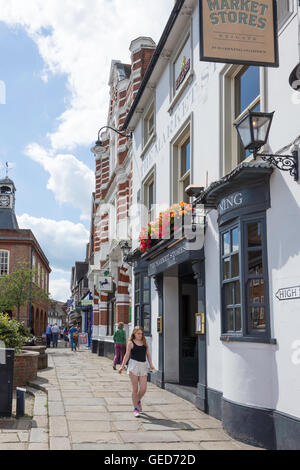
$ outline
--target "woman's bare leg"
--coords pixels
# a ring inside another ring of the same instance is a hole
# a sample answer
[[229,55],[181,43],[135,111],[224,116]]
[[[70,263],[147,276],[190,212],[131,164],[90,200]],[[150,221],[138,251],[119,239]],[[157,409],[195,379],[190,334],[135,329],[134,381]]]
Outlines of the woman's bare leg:
[[146,394],[147,388],[147,376],[140,376],[142,377],[138,377],[139,381],[139,384],[140,388],[138,394],[138,401],[142,401],[141,400],[144,396]]
[[130,372],[130,377],[132,385],[132,400],[134,408],[137,408],[139,399],[138,397],[139,393],[138,386],[139,388],[139,378],[140,377],[136,376]]

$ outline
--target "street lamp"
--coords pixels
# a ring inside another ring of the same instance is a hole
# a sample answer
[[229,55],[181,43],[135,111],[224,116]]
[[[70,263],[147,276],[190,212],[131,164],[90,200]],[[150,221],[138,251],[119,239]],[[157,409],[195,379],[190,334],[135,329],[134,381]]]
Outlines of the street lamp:
[[124,261],[127,261],[127,258],[131,250],[131,245],[127,242],[129,241],[124,241],[120,243],[120,246],[122,253]]
[[249,111],[247,115],[240,120],[235,126],[244,148],[253,152],[254,159],[259,157],[275,166],[282,171],[289,171],[291,176],[293,176],[295,181],[298,181],[299,175],[298,150],[292,152],[292,155],[280,155],[274,154],[258,153],[261,147],[265,145],[268,139],[273,119],[274,113],[266,113]]
[[98,139],[96,142],[96,147],[102,147],[103,145],[103,143],[100,136],[101,132],[105,129],[109,129],[115,132],[121,136],[124,137],[132,139],[132,132],[128,133],[130,134],[125,134],[109,126],[105,126],[101,128],[98,133]]

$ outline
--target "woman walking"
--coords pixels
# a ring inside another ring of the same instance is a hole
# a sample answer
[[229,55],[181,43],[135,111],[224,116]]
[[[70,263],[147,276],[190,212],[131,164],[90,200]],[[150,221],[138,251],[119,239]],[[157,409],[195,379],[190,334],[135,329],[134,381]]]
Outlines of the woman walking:
[[134,408],[133,412],[135,417],[138,417],[142,409],[141,401],[147,390],[147,379],[148,371],[146,359],[147,357],[150,368],[154,373],[155,369],[153,365],[143,328],[136,326],[133,331],[129,341],[128,341],[126,353],[121,366],[118,371],[121,374],[129,358],[130,358],[128,369],[128,373],[130,377],[132,385],[132,399]]
[[67,326],[64,329],[63,333],[63,337],[65,346],[65,348],[67,348],[69,344],[69,332]]
[[119,357],[120,359],[120,364],[122,364],[124,357],[126,349],[126,334],[124,330],[124,324],[125,323],[121,322],[118,324],[118,328],[115,332],[113,337],[114,341],[115,354],[114,359],[113,365],[113,369],[116,370],[116,366],[118,362]]

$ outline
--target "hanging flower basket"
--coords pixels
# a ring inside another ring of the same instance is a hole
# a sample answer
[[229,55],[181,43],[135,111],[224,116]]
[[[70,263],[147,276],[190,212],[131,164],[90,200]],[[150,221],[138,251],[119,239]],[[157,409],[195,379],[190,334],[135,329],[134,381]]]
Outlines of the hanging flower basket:
[[143,228],[139,236],[139,249],[142,253],[146,253],[155,243],[158,240],[164,239],[165,240],[171,239],[175,237],[180,238],[184,233],[184,224],[185,218],[190,217],[192,213],[192,204],[188,204],[181,202],[178,204],[174,204],[172,207],[165,211],[160,213],[159,217],[154,221],[148,224],[148,226]]

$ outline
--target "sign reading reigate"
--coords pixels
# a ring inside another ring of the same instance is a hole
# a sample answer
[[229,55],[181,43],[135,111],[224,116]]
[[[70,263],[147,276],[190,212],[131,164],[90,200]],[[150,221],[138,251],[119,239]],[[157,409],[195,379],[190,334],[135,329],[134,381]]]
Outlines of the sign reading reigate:
[[200,0],[200,60],[225,63],[234,63],[252,65],[275,67],[279,67],[278,50],[277,11],[276,0],[264,0],[260,1],[244,0]]

